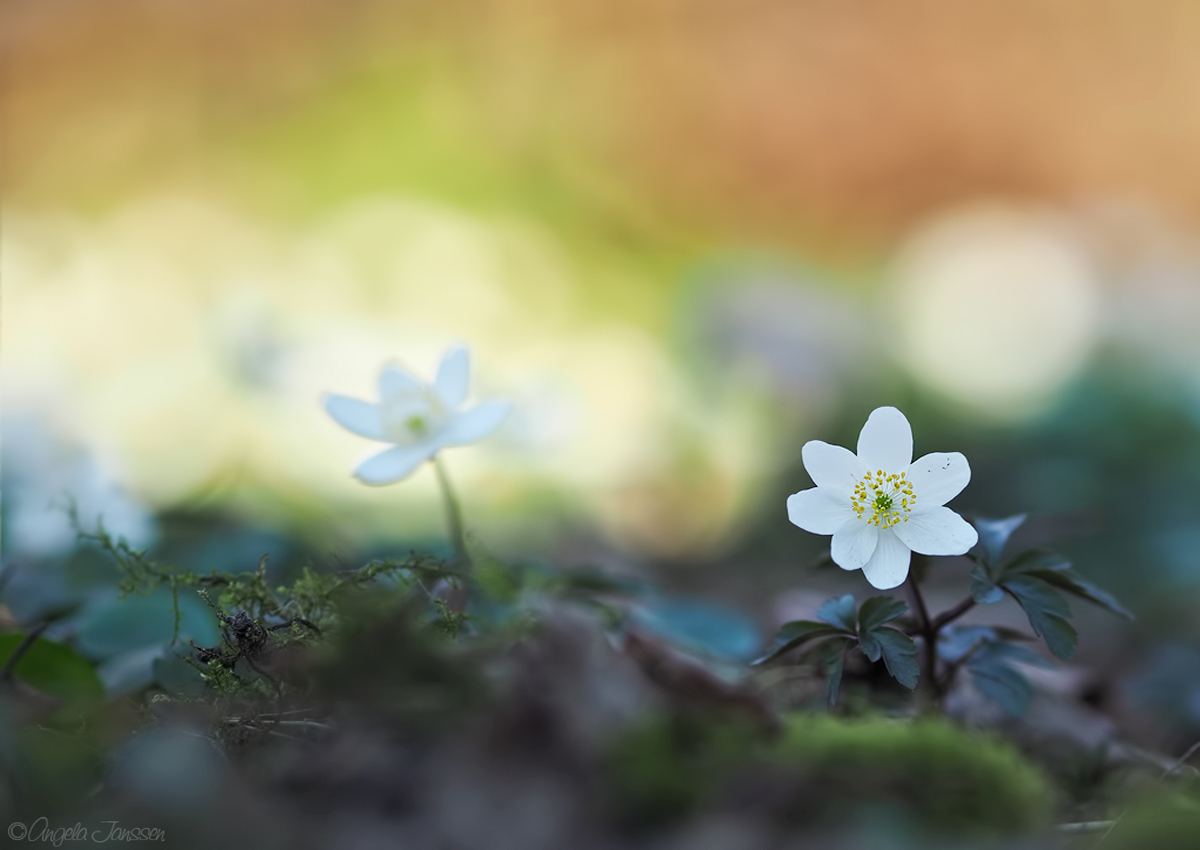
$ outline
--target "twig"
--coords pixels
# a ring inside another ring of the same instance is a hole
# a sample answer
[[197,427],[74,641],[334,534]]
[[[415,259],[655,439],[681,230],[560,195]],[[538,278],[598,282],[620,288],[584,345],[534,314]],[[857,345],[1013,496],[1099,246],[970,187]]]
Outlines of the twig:
[[937,616],[933,621],[931,625],[935,632],[939,632],[942,628],[958,619],[976,605],[976,601],[973,597],[969,596],[952,608]]
[[1200,750],[1200,741],[1197,741],[1162,774],[1162,778],[1166,778],[1174,773],[1186,764],[1188,760]]
[[1057,825],[1057,829],[1061,832],[1074,834],[1099,832],[1103,831],[1107,834],[1116,824],[1116,820],[1104,820],[1102,821],[1079,822],[1073,823],[1065,823]]
[[0,682],[12,683],[15,673],[15,668],[21,659],[50,624],[47,620],[43,620],[29,630],[7,659],[0,671]]
[[220,722],[229,726],[245,725],[250,726],[257,726],[267,724],[269,728],[280,727],[304,728],[319,729],[325,731],[334,731],[334,727],[321,721],[300,719],[296,720],[286,720],[276,719],[272,721],[259,718],[250,718],[237,717],[224,719]]

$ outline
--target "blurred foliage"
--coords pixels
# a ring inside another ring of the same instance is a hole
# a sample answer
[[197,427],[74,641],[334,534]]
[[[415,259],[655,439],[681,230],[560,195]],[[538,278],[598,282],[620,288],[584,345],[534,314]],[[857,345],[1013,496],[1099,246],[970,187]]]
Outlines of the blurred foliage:
[[1137,801],[1125,812],[1104,837],[1103,846],[1119,850],[1134,850],[1153,847],[1157,850],[1188,850],[1195,847],[1200,830],[1200,793],[1194,788],[1179,790],[1169,794],[1153,795]]
[[1044,778],[1006,743],[979,732],[969,731],[942,719],[924,719],[914,722],[875,718],[846,721],[827,716],[799,716],[791,721],[776,752],[787,763],[801,766],[802,786],[813,796],[798,801],[797,818],[829,818],[831,822],[853,822],[866,806],[895,804],[924,828],[960,833],[982,832],[1007,833],[1027,831],[1045,824],[1054,806],[1054,794]]
[[896,818],[900,834],[1004,835],[1026,833],[1045,825],[1053,808],[1053,793],[1045,779],[1006,743],[942,720],[928,719],[915,722],[877,717],[849,720],[828,716],[800,714],[788,718],[781,738],[765,741],[746,727],[684,717],[657,717],[622,734],[607,755],[622,817],[643,827],[682,819],[703,806],[716,806],[725,800],[805,829],[829,829]]

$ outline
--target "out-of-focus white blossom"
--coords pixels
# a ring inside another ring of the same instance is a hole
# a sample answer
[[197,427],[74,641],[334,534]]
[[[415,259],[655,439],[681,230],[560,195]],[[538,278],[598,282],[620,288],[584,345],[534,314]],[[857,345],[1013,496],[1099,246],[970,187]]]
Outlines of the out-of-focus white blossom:
[[144,548],[152,544],[156,535],[155,523],[151,514],[121,488],[113,476],[87,451],[53,435],[47,422],[32,414],[6,416],[0,423],[0,464],[3,470],[4,525],[5,551],[10,554],[40,557],[53,557],[68,554],[77,544],[78,532],[71,522],[69,509],[73,506],[80,529],[94,532],[100,523],[114,538],[123,538],[134,548]]
[[470,354],[466,346],[455,346],[444,352],[432,385],[423,382],[395,363],[384,365],[378,380],[378,402],[368,402],[336,394],[325,394],[324,405],[330,416],[347,430],[366,438],[392,444],[389,448],[366,459],[355,468],[354,475],[366,484],[383,485],[401,480],[409,475],[422,463],[431,459],[443,448],[471,444],[484,438],[494,431],[508,414],[511,406],[508,401],[491,401],[464,408],[469,386]]

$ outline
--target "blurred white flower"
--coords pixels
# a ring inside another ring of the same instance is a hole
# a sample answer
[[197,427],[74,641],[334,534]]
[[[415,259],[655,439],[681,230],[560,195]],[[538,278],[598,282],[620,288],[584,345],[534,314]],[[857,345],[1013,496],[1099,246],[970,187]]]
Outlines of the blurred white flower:
[[35,414],[7,414],[0,423],[2,475],[0,479],[4,496],[3,510],[6,553],[48,558],[69,554],[78,543],[78,531],[72,524],[69,511],[73,507],[81,531],[94,532],[101,523],[110,534],[139,549],[151,546],[158,535],[153,517],[139,502],[129,496],[105,467],[87,451],[52,432],[49,423]]
[[373,403],[335,394],[325,394],[324,407],[333,419],[349,431],[366,438],[392,444],[389,448],[366,459],[353,471],[356,477],[368,485],[383,485],[396,482],[408,476],[422,463],[433,458],[443,448],[471,444],[484,438],[494,431],[509,412],[511,405],[506,401],[488,401],[463,410],[468,391],[470,372],[470,353],[465,346],[454,346],[443,354],[432,385],[425,383],[394,363],[384,365],[378,380],[379,402]]
[[911,427],[905,416],[893,406],[873,410],[859,436],[857,453],[820,441],[810,441],[801,449],[804,465],[817,487],[793,494],[786,500],[790,522],[814,534],[832,534],[831,557],[844,570],[862,569],[870,585],[887,590],[902,584],[907,577],[912,551],[928,555],[960,555],[968,551],[978,540],[976,529],[944,505],[964,488],[970,480],[970,465],[961,453],[930,453],[912,462],[913,440]]

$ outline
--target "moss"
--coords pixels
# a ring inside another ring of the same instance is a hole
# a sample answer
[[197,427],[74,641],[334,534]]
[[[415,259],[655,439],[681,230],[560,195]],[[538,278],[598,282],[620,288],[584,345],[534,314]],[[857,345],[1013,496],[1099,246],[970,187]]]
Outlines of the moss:
[[772,822],[785,831],[804,832],[873,825],[916,835],[1015,835],[1047,824],[1055,796],[1042,774],[1003,741],[936,719],[905,721],[877,718],[848,720],[826,715],[799,715],[789,719],[781,736],[769,739],[747,727],[677,716],[659,717],[626,731],[609,750],[607,774],[618,822],[633,828],[665,826],[700,810],[731,810]]
[[1010,833],[1032,830],[1047,823],[1055,796],[1042,774],[1007,744],[981,732],[967,730],[941,718],[910,721],[876,718],[847,720],[825,715],[799,715],[790,719],[782,739],[772,748],[775,762],[795,775],[792,820],[843,822],[867,810],[901,811],[919,828],[941,832]]
[[1194,788],[1187,790],[1179,790],[1164,796],[1144,799],[1132,805],[1122,814],[1110,833],[1104,837],[1104,850],[1194,850],[1200,845],[1200,790]]
[[742,725],[704,720],[697,716],[657,715],[619,735],[609,750],[605,766],[616,822],[627,827],[655,827],[683,818],[711,794],[723,776],[754,756],[754,733]]

